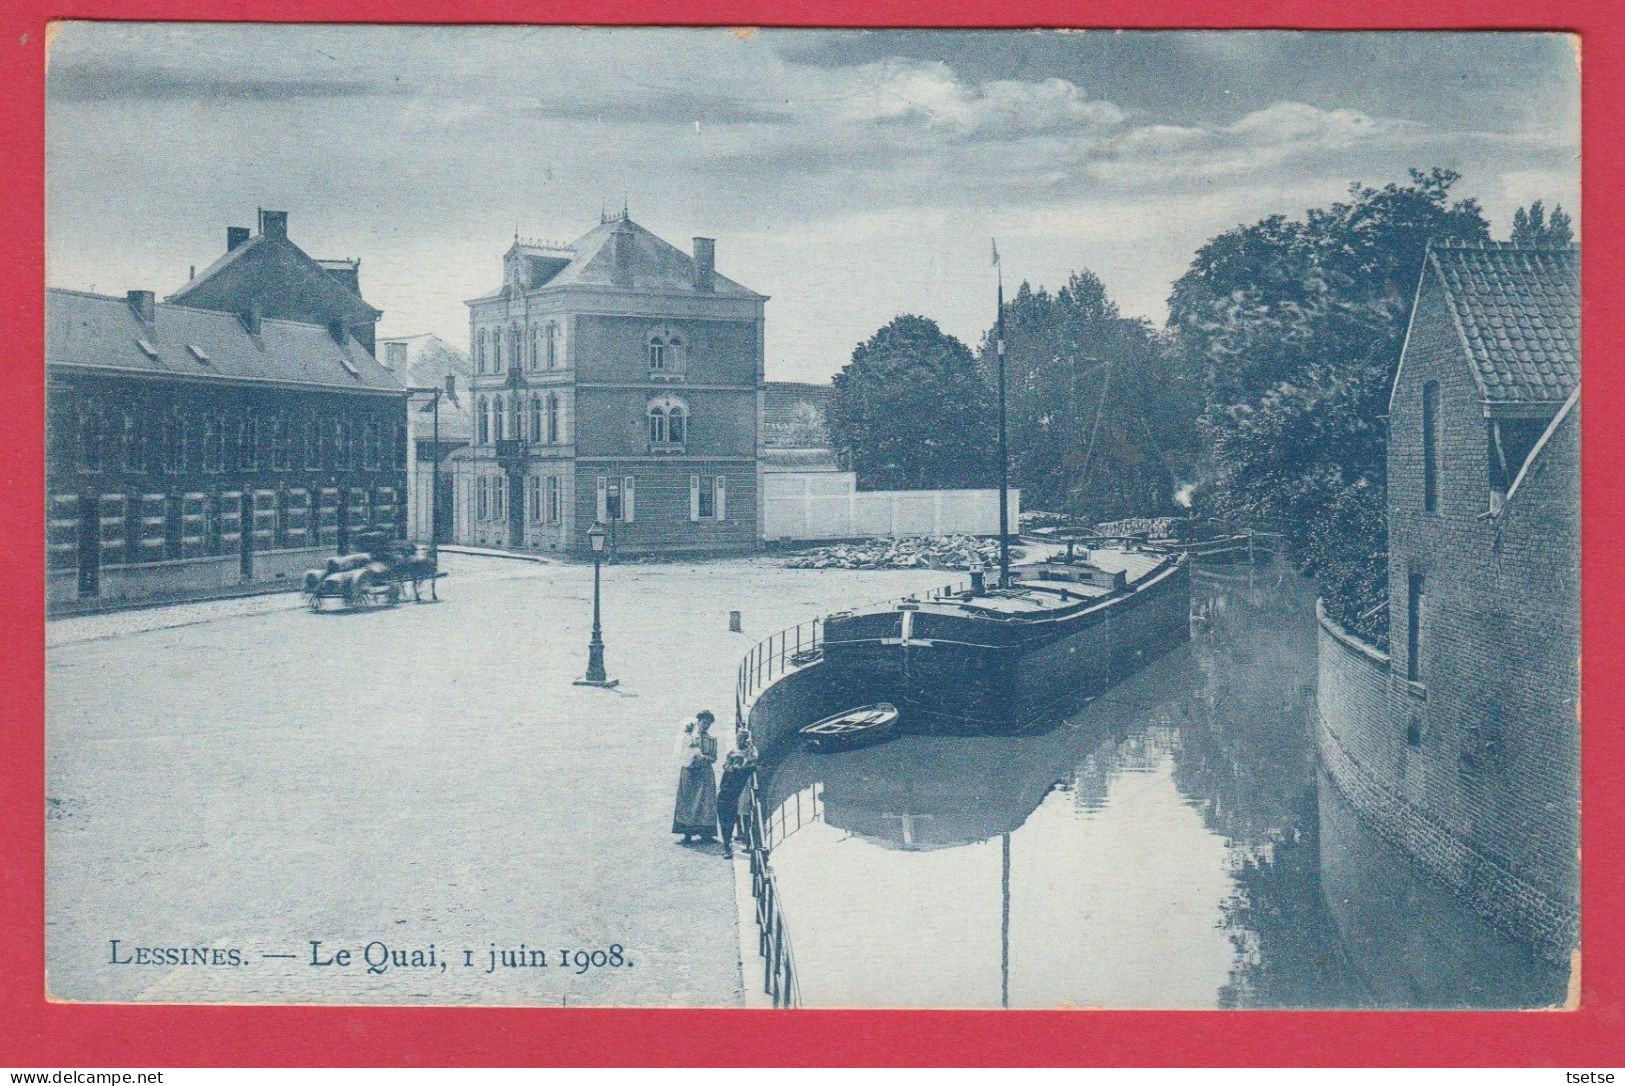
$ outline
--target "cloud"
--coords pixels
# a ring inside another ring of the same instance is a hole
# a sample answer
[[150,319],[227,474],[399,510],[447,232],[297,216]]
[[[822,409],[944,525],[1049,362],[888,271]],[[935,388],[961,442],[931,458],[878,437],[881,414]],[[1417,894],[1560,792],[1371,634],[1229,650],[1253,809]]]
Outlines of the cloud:
[[920,63],[896,58],[856,69],[850,76],[860,87],[835,113],[839,120],[856,123],[871,122],[922,126],[968,137],[1010,140],[1042,133],[1097,129],[1121,124],[1125,114],[1114,104],[1088,97],[1078,86],[1057,77],[1039,81],[995,80],[975,85],[963,80],[941,62]]
[[793,121],[794,115],[788,107],[724,95],[700,93],[657,87],[644,87],[639,94],[607,97],[601,100],[567,99],[543,100],[529,110],[532,114],[563,120],[581,120],[635,124],[692,123],[731,125],[763,124],[782,125]]
[[377,93],[383,88],[366,81],[326,78],[301,78],[287,79],[221,75],[203,72],[184,72],[163,68],[103,64],[53,65],[49,73],[49,96],[56,102],[177,102],[215,100],[278,102],[309,99],[353,98]]

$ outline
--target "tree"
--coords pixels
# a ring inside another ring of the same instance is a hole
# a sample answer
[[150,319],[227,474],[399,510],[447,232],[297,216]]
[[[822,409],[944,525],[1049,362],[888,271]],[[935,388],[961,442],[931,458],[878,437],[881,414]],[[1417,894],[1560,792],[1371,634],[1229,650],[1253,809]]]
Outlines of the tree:
[[828,422],[832,440],[865,488],[912,489],[982,487],[997,484],[995,407],[968,347],[923,316],[905,315],[892,320],[854,350],[851,362],[836,375]]
[[1513,245],[1530,248],[1566,248],[1573,244],[1572,220],[1559,204],[1554,206],[1548,221],[1542,201],[1536,200],[1526,208],[1520,207],[1514,212],[1511,239]]
[[1320,581],[1322,596],[1334,618],[1371,636],[1384,633],[1374,616],[1386,594],[1385,435],[1381,420],[1427,244],[1431,240],[1487,241],[1489,228],[1476,201],[1450,199],[1456,173],[1411,170],[1408,184],[1374,188],[1353,184],[1347,201],[1311,211],[1301,223],[1277,215],[1224,233],[1204,245],[1172,291],[1168,327],[1185,372],[1205,390],[1201,425],[1209,445],[1203,503],[1223,517],[1284,532],[1292,561]]
[[[1095,274],[1075,271],[1056,293],[1023,282],[1005,306],[1007,410],[1012,483],[1021,489],[1024,507],[1067,512],[1087,521],[1171,511],[1178,475],[1189,462],[1194,444],[1195,387],[1182,403],[1180,382],[1171,374],[1161,340],[1145,321],[1123,318]],[[993,329],[985,335],[979,353],[983,373],[996,396],[997,354]]]

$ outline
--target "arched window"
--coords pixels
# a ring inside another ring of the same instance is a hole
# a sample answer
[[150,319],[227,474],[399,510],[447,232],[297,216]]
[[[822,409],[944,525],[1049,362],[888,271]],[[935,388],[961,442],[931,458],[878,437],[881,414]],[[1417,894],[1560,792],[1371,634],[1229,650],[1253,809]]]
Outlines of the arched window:
[[670,396],[663,396],[649,402],[647,409],[649,445],[665,448],[679,447],[685,442],[687,434],[687,407],[681,400]]
[[560,442],[560,397],[556,394],[549,394],[547,402],[547,441],[552,444]]
[[666,356],[666,368],[673,369],[682,369],[684,360],[683,352],[684,346],[684,341],[680,335],[672,334],[667,337]]
[[532,325],[529,330],[529,341],[528,368],[533,370],[537,368],[540,356],[539,349],[539,343],[540,329],[536,326]]
[[508,335],[509,350],[508,355],[511,365],[517,369],[523,368],[522,336],[519,327],[515,325],[510,327]]
[[500,333],[493,331],[490,338],[491,356],[491,373],[501,373],[503,363],[501,338]]
[[557,367],[558,361],[557,343],[558,339],[558,325],[554,322],[549,322],[546,327],[545,345],[546,359],[546,368],[553,369]]
[[486,334],[482,329],[476,336],[475,353],[476,369],[478,373],[484,373],[487,361],[487,339]]
[[488,408],[487,401],[482,397],[477,402],[475,411],[477,424],[477,444],[482,445],[489,444],[489,429],[487,412]]
[[650,337],[648,345],[648,362],[651,369],[664,369],[666,365],[666,357],[667,345],[664,336],[657,334]]
[[533,442],[540,443],[543,439],[542,412],[542,402],[540,396],[534,394],[529,401],[529,420],[527,438]]
[[492,398],[492,421],[491,428],[493,432],[493,439],[501,441],[505,435],[504,429],[505,413],[503,397],[497,396]]

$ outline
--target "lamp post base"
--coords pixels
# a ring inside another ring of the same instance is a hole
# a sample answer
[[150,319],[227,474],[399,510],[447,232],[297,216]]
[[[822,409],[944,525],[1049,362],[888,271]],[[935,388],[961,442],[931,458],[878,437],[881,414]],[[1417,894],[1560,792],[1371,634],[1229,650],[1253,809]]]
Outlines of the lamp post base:
[[613,688],[618,686],[619,680],[608,679],[604,680],[581,679],[573,681],[572,685],[581,686],[588,686],[608,689]]

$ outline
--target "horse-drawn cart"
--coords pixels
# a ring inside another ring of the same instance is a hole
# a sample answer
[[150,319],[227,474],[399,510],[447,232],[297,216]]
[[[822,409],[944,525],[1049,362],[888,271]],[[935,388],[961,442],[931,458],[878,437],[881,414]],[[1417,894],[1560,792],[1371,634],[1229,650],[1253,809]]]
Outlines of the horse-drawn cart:
[[304,594],[312,611],[321,611],[325,601],[337,601],[341,608],[388,607],[401,603],[407,583],[411,586],[414,602],[422,602],[421,585],[427,581],[433,601],[438,601],[435,583],[444,573],[438,570],[437,549],[429,544],[390,540],[384,533],[357,533],[355,551],[327,559],[322,568],[307,570],[304,580]]

